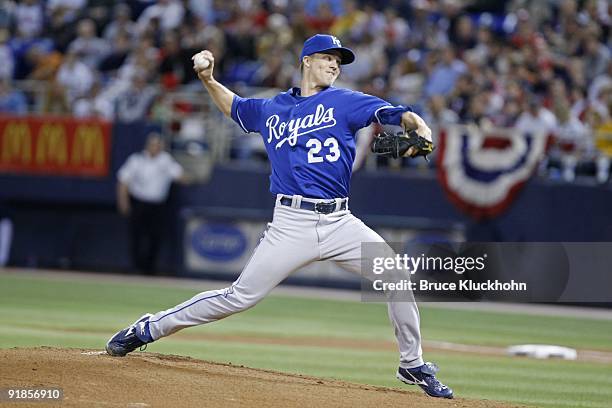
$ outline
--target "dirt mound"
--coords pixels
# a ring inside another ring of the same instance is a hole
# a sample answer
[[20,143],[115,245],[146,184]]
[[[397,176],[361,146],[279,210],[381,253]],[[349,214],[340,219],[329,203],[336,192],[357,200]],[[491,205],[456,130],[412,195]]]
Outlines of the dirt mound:
[[[349,383],[345,382],[209,362],[184,357],[145,353],[135,353],[123,358],[111,357],[96,350],[41,348],[30,349],[21,348],[0,349],[0,388],[13,387],[62,387],[65,399],[57,403],[43,403],[44,406],[78,407],[89,406],[120,407],[298,407],[393,407],[398,406],[441,407],[509,407],[510,405],[488,401],[433,399],[425,396],[415,388],[408,391]],[[34,406],[41,407],[41,403],[22,403],[18,407]]]

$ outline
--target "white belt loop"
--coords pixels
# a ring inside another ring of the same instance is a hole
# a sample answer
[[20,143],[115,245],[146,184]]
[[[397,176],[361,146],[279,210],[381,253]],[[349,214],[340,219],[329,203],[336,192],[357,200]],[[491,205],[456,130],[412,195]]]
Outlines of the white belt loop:
[[348,212],[349,208],[348,203],[349,199],[347,196],[345,199],[346,204],[345,206],[345,210],[347,210]]
[[277,194],[276,199],[276,206],[281,206],[281,201],[284,196],[283,194]]
[[300,209],[303,196],[299,195],[294,195],[292,198],[292,205],[291,205],[293,208]]
[[339,198],[335,198],[335,202],[336,204],[334,212],[335,210],[335,212],[340,211],[341,207],[342,199]]

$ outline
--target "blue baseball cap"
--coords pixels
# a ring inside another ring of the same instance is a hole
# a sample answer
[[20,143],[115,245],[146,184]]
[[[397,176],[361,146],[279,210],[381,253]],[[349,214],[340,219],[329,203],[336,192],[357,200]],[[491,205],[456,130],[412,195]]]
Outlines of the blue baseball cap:
[[331,35],[321,34],[317,34],[305,40],[300,58],[300,63],[304,56],[308,56],[317,53],[324,53],[333,50],[338,50],[341,54],[341,64],[343,65],[352,63],[355,59],[355,55],[351,49],[342,46],[337,37]]

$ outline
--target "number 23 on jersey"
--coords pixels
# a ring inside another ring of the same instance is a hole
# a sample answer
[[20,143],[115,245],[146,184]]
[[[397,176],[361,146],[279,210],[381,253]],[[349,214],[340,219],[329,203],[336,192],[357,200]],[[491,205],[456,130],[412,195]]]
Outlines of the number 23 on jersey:
[[305,146],[309,148],[308,155],[308,163],[318,163],[322,162],[326,160],[330,162],[334,162],[338,160],[340,156],[340,151],[338,145],[338,141],[333,137],[329,137],[322,143],[318,139],[314,138],[308,140]]

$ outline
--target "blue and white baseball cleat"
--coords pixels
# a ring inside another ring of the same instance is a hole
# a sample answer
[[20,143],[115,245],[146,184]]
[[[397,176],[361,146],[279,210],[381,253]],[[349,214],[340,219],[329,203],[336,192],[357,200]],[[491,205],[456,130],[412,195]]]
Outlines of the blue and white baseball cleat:
[[112,356],[123,356],[153,341],[148,326],[148,320],[153,314],[145,314],[133,324],[115,334],[107,343],[105,348],[107,353]]
[[438,380],[435,376],[439,369],[434,363],[428,362],[420,366],[408,369],[399,368],[396,377],[401,381],[407,384],[418,385],[424,390],[427,395],[434,397],[453,399],[453,391]]

